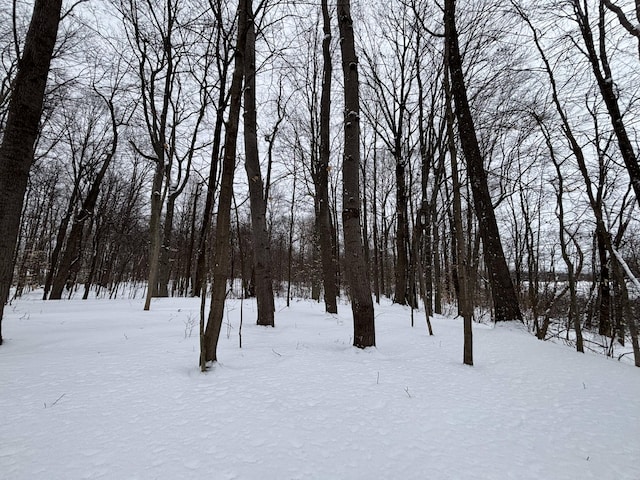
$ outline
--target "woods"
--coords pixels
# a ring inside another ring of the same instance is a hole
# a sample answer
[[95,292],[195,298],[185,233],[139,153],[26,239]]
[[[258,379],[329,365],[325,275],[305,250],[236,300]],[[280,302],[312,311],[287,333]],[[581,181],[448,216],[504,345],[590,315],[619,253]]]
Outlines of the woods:
[[428,332],[434,315],[459,315],[465,319],[464,363],[472,365],[472,322],[520,322],[538,338],[563,341],[581,352],[592,350],[617,358],[630,354],[640,367],[638,334],[640,169],[638,165],[638,35],[633,27],[635,3],[604,0],[568,0],[549,4],[512,0],[502,3],[411,0],[393,6],[377,0],[359,3],[193,0],[123,0],[102,4],[34,1],[0,5],[0,300],[0,316],[11,300],[41,287],[46,301],[127,295],[145,288],[145,308],[153,316],[153,297],[198,296],[202,298],[200,367],[205,371],[217,358],[216,348],[229,298],[256,298],[255,324],[278,328],[274,297],[312,298],[331,315],[348,302],[353,315],[354,347],[376,346],[375,310],[382,297],[404,306],[413,326],[415,309],[423,309]]

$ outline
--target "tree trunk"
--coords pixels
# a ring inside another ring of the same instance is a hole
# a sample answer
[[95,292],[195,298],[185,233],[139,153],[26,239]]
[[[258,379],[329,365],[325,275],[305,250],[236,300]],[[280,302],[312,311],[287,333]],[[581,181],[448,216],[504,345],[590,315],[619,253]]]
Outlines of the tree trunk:
[[463,318],[463,333],[464,337],[463,348],[463,364],[473,366],[473,334],[472,330],[473,306],[471,294],[470,261],[466,244],[469,239],[465,239],[462,214],[461,187],[458,169],[458,158],[453,131],[454,116],[451,101],[452,94],[449,81],[449,75],[445,72],[444,81],[446,96],[446,108],[448,137],[451,166],[453,205],[452,237],[455,241],[454,270],[456,275],[458,287],[457,291],[458,297],[458,315]]
[[316,226],[319,238],[322,268],[325,308],[328,313],[337,313],[337,299],[336,262],[332,240],[332,232],[333,228],[329,202],[328,182],[330,149],[330,116],[332,69],[332,63],[330,50],[331,36],[330,14],[328,9],[327,0],[322,0],[323,30],[324,35],[322,44],[323,56],[323,78],[320,110],[320,142],[319,161],[314,179],[316,180],[317,212]]
[[495,311],[495,321],[522,320],[517,297],[504,254],[487,180],[487,174],[485,170],[468,101],[455,23],[455,0],[445,0],[445,30],[447,57],[451,78],[451,91],[454,98],[461,146],[467,161],[468,172],[483,245],[484,256],[488,271]]
[[344,119],[343,200],[343,229],[345,256],[345,270],[351,298],[354,326],[354,346],[361,348],[375,346],[375,334],[374,311],[367,266],[365,262],[363,244],[361,236],[360,211],[359,165],[360,159],[360,119],[358,61],[356,56],[354,34],[349,0],[340,0],[336,3],[341,41],[342,66],[344,81],[344,96],[345,100]]
[[561,249],[561,254],[567,268],[567,275],[570,298],[570,303],[568,315],[568,328],[573,324],[576,335],[576,347],[578,352],[584,353],[584,344],[582,335],[580,317],[577,300],[577,277],[580,268],[576,269],[569,255],[567,237],[566,239],[567,229],[565,224],[563,196],[564,190],[564,181],[559,163],[553,154],[551,155],[558,177],[558,183],[556,192],[557,202],[557,215],[559,223],[559,237]]
[[30,169],[34,156],[34,148],[41,116],[47,79],[59,26],[62,0],[36,0],[22,55],[13,84],[13,91],[9,102],[7,118],[0,147],[0,344],[2,344],[1,322],[13,275],[13,263],[20,223],[20,217]]
[[227,278],[229,268],[230,246],[230,215],[233,192],[233,182],[235,170],[237,140],[244,72],[244,57],[247,29],[247,0],[239,0],[237,15],[238,21],[238,28],[234,66],[230,91],[230,110],[225,133],[224,152],[216,228],[216,240],[212,273],[213,278],[211,305],[206,326],[203,330],[201,341],[201,347],[200,366],[203,371],[207,369],[207,363],[217,361],[217,346],[223,318]]
[[159,259],[161,244],[161,215],[163,200],[162,190],[163,186],[164,170],[164,163],[162,159],[157,159],[152,185],[151,198],[151,209],[149,229],[150,244],[149,245],[149,266],[147,292],[144,306],[144,310],[149,311],[152,297],[156,296],[157,292],[158,279]]
[[[287,307],[290,307],[291,294],[292,278],[293,254],[294,226],[295,228],[295,212],[296,182],[297,178],[296,163],[293,164],[293,182],[291,195],[290,214],[288,233],[287,267],[287,284],[286,303]],[[315,277],[315,247],[311,249],[314,253],[313,257],[314,263],[312,268],[314,272],[313,277]],[[314,280],[314,287],[316,282]]]
[[274,301],[271,268],[271,257],[266,218],[266,201],[262,176],[260,166],[257,137],[256,86],[255,78],[256,74],[255,55],[255,24],[251,0],[246,1],[248,15],[245,56],[244,121],[245,168],[248,177],[253,243],[253,258],[256,280],[257,318],[257,325],[274,326]]
[[211,157],[211,162],[207,186],[205,205],[203,211],[203,221],[199,231],[195,272],[191,295],[198,296],[203,286],[206,274],[207,241],[212,217],[217,178],[217,172],[219,164],[220,148],[222,136],[222,128],[224,124],[224,113],[228,104],[226,85],[230,63],[230,42],[223,43],[226,38],[222,31],[223,20],[222,13],[222,0],[210,3],[216,6],[215,15],[219,27],[216,38],[216,51],[220,54],[219,90],[216,108],[216,116]]
[[381,275],[380,270],[381,256],[380,251],[378,227],[378,213],[377,209],[378,197],[378,183],[377,172],[378,168],[377,149],[375,145],[377,142],[377,134],[374,128],[374,145],[373,160],[372,197],[373,195],[372,207],[373,225],[372,227],[374,255],[373,276],[374,274],[373,284],[375,301],[379,306],[380,302],[381,281],[380,279]]
[[405,173],[405,162],[402,156],[401,149],[402,119],[403,112],[401,108],[398,125],[400,130],[396,133],[395,149],[394,153],[395,161],[396,195],[396,242],[397,260],[395,272],[395,287],[394,302],[403,305],[407,305],[408,253],[407,255],[408,232],[407,193]]
[[598,256],[599,260],[598,289],[597,300],[599,328],[599,334],[611,337],[613,336],[611,317],[611,294],[609,266],[606,243],[607,244],[609,233],[603,230],[607,228],[598,221],[596,225],[596,237]]

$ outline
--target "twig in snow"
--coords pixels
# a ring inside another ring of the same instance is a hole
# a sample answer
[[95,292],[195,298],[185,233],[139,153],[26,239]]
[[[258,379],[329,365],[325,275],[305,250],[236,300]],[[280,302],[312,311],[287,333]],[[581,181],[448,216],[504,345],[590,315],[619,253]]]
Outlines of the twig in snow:
[[[56,405],[66,394],[67,393],[64,393],[54,401],[49,407],[50,408]],[[47,408],[47,405],[45,401],[44,406],[44,408]]]
[[412,398],[411,394],[410,396],[408,385],[406,388],[405,386],[405,392],[409,398]]
[[280,357],[283,356],[272,348],[272,352],[278,356]]

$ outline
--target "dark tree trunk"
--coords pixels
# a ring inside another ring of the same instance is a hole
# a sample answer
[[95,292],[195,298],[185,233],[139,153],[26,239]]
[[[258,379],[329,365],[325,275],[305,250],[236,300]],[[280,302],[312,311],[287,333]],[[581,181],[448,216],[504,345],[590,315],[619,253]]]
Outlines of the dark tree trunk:
[[13,262],[19,229],[21,213],[30,169],[34,156],[34,148],[41,116],[47,79],[59,26],[62,0],[36,0],[22,55],[18,67],[8,108],[7,118],[0,147],[0,344],[2,344],[1,324],[5,303],[8,298],[14,267]]
[[596,239],[599,262],[598,286],[597,305],[598,306],[599,334],[612,337],[611,308],[611,295],[609,266],[607,250],[607,244],[609,233],[605,231],[606,227],[598,221],[596,227]]
[[245,168],[248,177],[253,243],[253,258],[256,281],[257,325],[274,326],[274,302],[271,267],[270,248],[266,219],[266,201],[262,176],[260,166],[257,136],[256,87],[255,42],[255,24],[251,0],[246,1],[248,18],[245,53],[244,122]]
[[451,74],[451,91],[454,98],[461,146],[466,160],[480,233],[482,238],[484,255],[488,271],[495,311],[495,321],[522,320],[518,300],[503,251],[487,180],[487,174],[485,170],[469,105],[462,67],[462,63],[455,24],[455,0],[445,0],[445,31],[448,66]]
[[362,348],[375,346],[375,334],[374,311],[367,266],[365,262],[360,220],[360,188],[359,184],[360,142],[360,119],[358,62],[355,50],[354,32],[349,0],[338,0],[337,11],[341,41],[342,65],[344,81],[344,95],[345,99],[344,122],[343,195],[343,228],[345,256],[345,271],[351,299],[354,324],[354,346]]
[[408,256],[407,252],[408,236],[407,191],[405,173],[405,162],[402,156],[401,150],[402,146],[401,142],[403,111],[401,108],[400,112],[398,126],[399,130],[396,135],[395,148],[394,154],[395,160],[396,196],[396,242],[397,260],[395,272],[395,287],[394,302],[403,305],[407,305]]
[[247,0],[240,0],[237,13],[238,27],[234,67],[230,89],[230,110],[225,133],[224,152],[216,228],[216,240],[214,252],[212,294],[211,306],[206,327],[201,329],[201,349],[200,366],[202,370],[206,370],[207,363],[217,361],[217,346],[223,318],[230,253],[230,216],[233,193],[233,182],[235,170],[237,140],[244,72],[244,57],[247,29]]
[[320,110],[320,139],[319,162],[314,176],[317,201],[317,214],[316,225],[320,247],[324,293],[325,308],[328,313],[337,313],[337,301],[336,260],[334,256],[334,249],[332,243],[332,232],[333,228],[330,209],[328,183],[330,148],[330,110],[331,98],[332,64],[330,49],[331,35],[330,15],[328,9],[327,0],[322,0],[323,30],[324,35],[322,44],[323,56],[323,78]]

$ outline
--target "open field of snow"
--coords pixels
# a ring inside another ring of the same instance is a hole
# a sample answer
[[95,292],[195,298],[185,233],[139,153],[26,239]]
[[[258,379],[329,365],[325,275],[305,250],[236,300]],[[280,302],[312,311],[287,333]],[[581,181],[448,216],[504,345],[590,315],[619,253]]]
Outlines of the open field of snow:
[[275,330],[256,326],[254,302],[244,301],[243,349],[238,348],[240,301],[229,302],[228,326],[223,327],[219,350],[220,364],[204,375],[198,371],[198,299],[154,299],[151,312],[142,312],[143,300],[43,301],[25,298],[5,309],[4,334],[6,342],[0,349],[0,477],[13,480],[32,479],[424,479],[640,480],[640,369],[596,355],[580,355],[566,347],[538,341],[515,326],[474,325],[475,367],[462,366],[462,322],[441,317],[433,320],[435,336],[428,337],[421,312],[416,314],[416,327],[410,327],[409,310],[391,304],[377,308],[377,348],[361,351],[350,347],[352,331],[349,305],[342,305],[339,316],[325,315],[322,305],[304,301],[294,302],[289,309],[278,303]]

